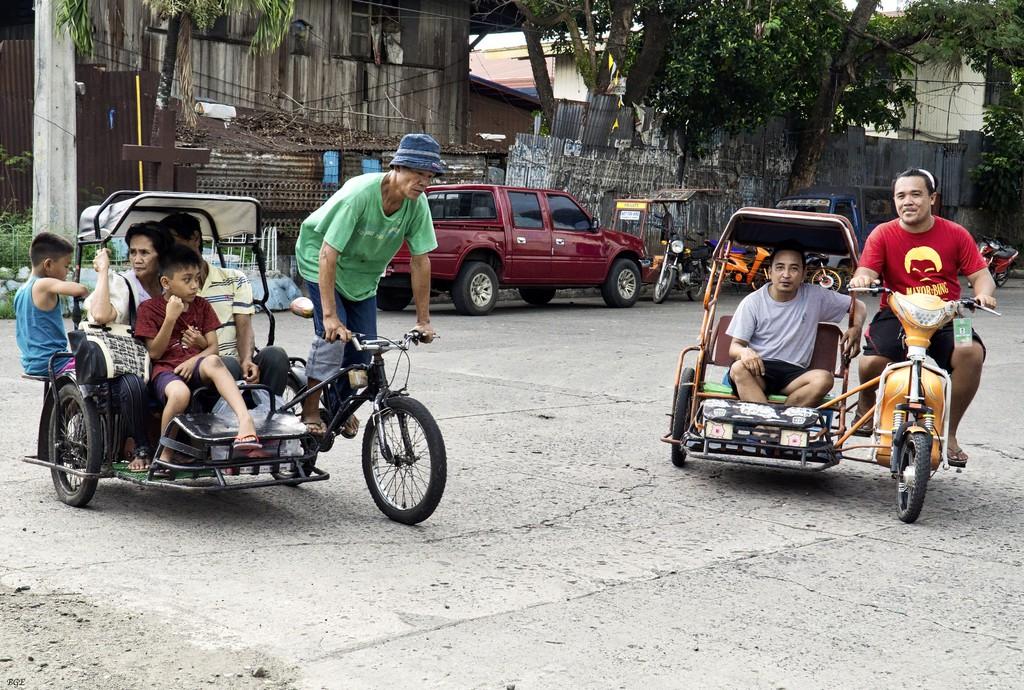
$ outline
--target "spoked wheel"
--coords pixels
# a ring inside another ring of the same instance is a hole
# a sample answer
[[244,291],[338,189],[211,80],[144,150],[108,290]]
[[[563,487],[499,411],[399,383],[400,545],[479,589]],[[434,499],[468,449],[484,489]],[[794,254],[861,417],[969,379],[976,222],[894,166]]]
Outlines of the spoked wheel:
[[706,291],[710,272],[707,266],[704,262],[698,262],[694,270],[692,276],[694,278],[692,287],[687,288],[686,294],[689,301],[694,301],[702,298]]
[[[59,412],[54,408],[49,421],[49,449],[51,463],[91,473],[99,473],[102,464],[103,450],[103,434],[98,412],[93,402],[84,398],[76,383],[65,382],[59,390]],[[58,470],[51,470],[54,487],[61,501],[73,507],[83,507],[91,500],[97,487],[98,478],[84,478]]]
[[828,268],[818,268],[813,272],[810,282],[818,285],[826,289],[838,292],[842,291],[843,283],[842,276],[835,270]]
[[685,464],[686,450],[682,444],[690,421],[689,416],[690,401],[692,396],[692,386],[686,384],[692,384],[695,376],[694,368],[685,368],[681,373],[679,385],[676,390],[671,429],[673,439],[680,441],[679,445],[671,444],[671,461],[677,467],[681,467]]
[[908,434],[902,445],[898,450],[894,448],[894,458],[896,462],[897,496],[897,514],[900,520],[906,523],[914,523],[922,510],[931,470],[931,458],[932,436],[925,432],[919,431]]
[[372,497],[379,509],[392,520],[411,525],[427,519],[436,509],[444,492],[447,471],[445,445],[439,428],[429,411],[418,401],[405,396],[388,398],[379,416],[374,415],[368,420],[363,438],[362,463],[364,477]]
[[663,263],[653,290],[653,303],[660,304],[664,302],[671,290],[671,288],[676,279],[676,266],[674,261],[670,261],[667,257]]

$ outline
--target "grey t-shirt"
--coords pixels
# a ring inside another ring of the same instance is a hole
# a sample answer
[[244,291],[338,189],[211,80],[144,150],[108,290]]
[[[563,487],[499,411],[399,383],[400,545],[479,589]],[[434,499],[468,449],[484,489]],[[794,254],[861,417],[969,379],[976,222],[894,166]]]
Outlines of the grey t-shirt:
[[770,283],[741,300],[726,333],[734,338],[748,342],[750,347],[764,359],[784,361],[805,368],[811,361],[818,322],[837,323],[847,317],[852,298],[812,284],[802,284],[796,296],[791,301],[779,302],[773,299],[769,293]]

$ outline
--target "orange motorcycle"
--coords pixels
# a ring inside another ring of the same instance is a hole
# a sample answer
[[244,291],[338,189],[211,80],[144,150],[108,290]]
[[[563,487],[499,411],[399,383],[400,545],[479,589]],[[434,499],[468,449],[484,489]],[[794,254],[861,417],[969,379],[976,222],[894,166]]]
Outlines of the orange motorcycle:
[[[766,261],[770,254],[770,250],[761,246],[754,246],[748,249],[734,245],[729,250],[722,272],[728,281],[733,284],[749,286],[751,290],[756,290],[768,282],[768,277]],[[712,246],[716,245],[712,242],[708,242]]]

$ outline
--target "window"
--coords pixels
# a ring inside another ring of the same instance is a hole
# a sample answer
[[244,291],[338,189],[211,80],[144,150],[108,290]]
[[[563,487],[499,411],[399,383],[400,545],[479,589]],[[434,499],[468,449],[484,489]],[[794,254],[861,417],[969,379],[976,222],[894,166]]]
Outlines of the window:
[[834,213],[843,216],[849,220],[851,226],[855,227],[856,225],[855,216],[852,203],[847,201],[840,201],[836,203]]
[[866,222],[871,225],[889,221],[897,217],[893,203],[892,192],[887,188],[880,189],[866,189],[864,192],[865,208],[864,213]]
[[590,221],[588,217],[576,203],[567,197],[551,195],[547,197],[553,225],[555,230],[586,231],[590,230]]
[[531,229],[543,229],[543,221],[538,197],[535,193],[523,192],[508,192],[513,212],[513,225],[518,228]]
[[349,50],[349,55],[363,57],[370,57],[370,5],[366,2],[353,1],[351,5],[351,34]]
[[457,192],[441,192],[428,194],[428,203],[433,220],[452,219],[493,219],[497,218],[493,197],[490,192],[474,191],[461,191]]

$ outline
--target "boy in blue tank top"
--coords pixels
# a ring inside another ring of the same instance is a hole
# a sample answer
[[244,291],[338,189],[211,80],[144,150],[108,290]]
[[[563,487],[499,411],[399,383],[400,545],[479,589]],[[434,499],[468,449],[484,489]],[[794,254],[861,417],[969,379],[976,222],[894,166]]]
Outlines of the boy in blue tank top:
[[89,290],[83,285],[66,280],[74,249],[67,240],[53,233],[43,232],[35,237],[30,246],[30,258],[32,265],[32,274],[27,282],[17,290],[14,300],[16,319],[16,339],[21,355],[21,363],[26,374],[39,376],[48,374],[48,363],[54,353],[68,351],[68,342],[59,301],[59,295],[65,295],[84,298]]

